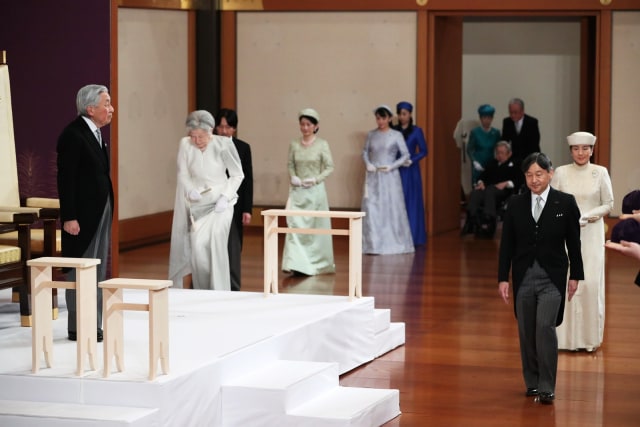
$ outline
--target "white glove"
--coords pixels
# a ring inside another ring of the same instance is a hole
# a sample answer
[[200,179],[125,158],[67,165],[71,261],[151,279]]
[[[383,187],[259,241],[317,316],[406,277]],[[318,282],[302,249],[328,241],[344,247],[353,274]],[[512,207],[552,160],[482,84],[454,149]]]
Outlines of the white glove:
[[581,216],[579,220],[579,223],[582,228],[588,224],[588,218],[585,216]]
[[310,187],[316,184],[316,178],[314,177],[310,178],[307,178],[302,181],[302,186],[306,188]]
[[302,185],[302,183],[301,179],[297,176],[292,176],[291,179],[291,185],[298,187]]
[[412,164],[412,160],[411,159],[407,159],[403,164],[404,167],[407,167],[411,165]]
[[481,164],[477,161],[474,160],[473,162],[473,166],[476,171],[480,172],[484,171],[484,169]]
[[366,167],[367,171],[370,172],[376,172],[377,170],[377,169],[374,165],[370,164],[367,164]]
[[202,198],[202,196],[200,192],[196,189],[192,189],[188,194],[188,197],[191,202],[197,202],[201,200]]
[[218,213],[225,211],[229,205],[228,200],[224,195],[221,195],[216,202],[214,207],[214,211]]

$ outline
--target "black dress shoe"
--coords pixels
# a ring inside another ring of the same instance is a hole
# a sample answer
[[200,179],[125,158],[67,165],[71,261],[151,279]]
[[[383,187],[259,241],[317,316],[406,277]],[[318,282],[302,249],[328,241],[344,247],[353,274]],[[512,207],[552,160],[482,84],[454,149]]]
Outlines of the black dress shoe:
[[539,392],[538,397],[540,403],[545,404],[552,404],[555,398],[555,397],[554,393],[548,392]]
[[526,396],[529,397],[534,396],[538,396],[539,393],[537,388],[527,388],[526,392]]
[[[77,341],[77,332],[69,331],[68,332],[68,339],[71,341]],[[99,328],[97,330],[97,342],[103,342],[103,330]]]
[[468,234],[473,234],[474,232],[474,222],[472,218],[468,217],[463,226],[460,235],[462,236]]

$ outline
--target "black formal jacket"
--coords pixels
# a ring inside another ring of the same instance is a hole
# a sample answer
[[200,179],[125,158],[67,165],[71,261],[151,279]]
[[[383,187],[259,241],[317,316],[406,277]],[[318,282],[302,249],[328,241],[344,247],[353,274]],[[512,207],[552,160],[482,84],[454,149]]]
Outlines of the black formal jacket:
[[62,257],[82,257],[95,234],[108,200],[113,207],[113,191],[110,175],[108,155],[101,149],[94,134],[82,117],[79,116],[63,130],[58,139],[57,146],[57,179],[61,221],[77,220],[80,227],[80,232],[76,237],[62,231]]
[[251,149],[249,144],[234,137],[232,139],[240,158],[242,170],[244,174],[244,178],[238,190],[238,199],[234,209],[233,226],[237,227],[241,243],[243,234],[242,213],[247,213],[251,214],[253,205],[253,184],[252,161]]
[[583,264],[581,253],[580,228],[579,222],[580,212],[574,196],[551,188],[543,210],[537,224],[533,219],[531,207],[531,194],[530,190],[511,198],[504,220],[499,255],[499,265],[498,278],[499,282],[508,281],[510,268],[512,271],[514,310],[517,293],[527,270],[536,259],[563,296],[556,325],[562,324],[567,284],[567,271],[569,271],[569,280],[584,280]]
[[523,123],[519,135],[516,131],[515,124],[513,120],[509,117],[504,118],[502,128],[502,139],[511,143],[512,151],[512,156],[518,164],[528,155],[535,152],[540,152],[540,135],[537,118],[524,114]]
[[490,161],[485,168],[485,170],[480,174],[479,179],[487,186],[506,181],[512,181],[515,187],[511,190],[516,192],[524,183],[524,175],[519,164],[517,164],[513,159],[512,155],[508,160],[499,165],[498,161],[495,158]]

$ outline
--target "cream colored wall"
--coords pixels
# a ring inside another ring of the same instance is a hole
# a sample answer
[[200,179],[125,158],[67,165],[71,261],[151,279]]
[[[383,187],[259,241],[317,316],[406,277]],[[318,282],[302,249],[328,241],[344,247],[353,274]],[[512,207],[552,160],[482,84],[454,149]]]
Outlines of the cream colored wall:
[[555,166],[571,162],[565,136],[579,130],[580,22],[502,22],[488,21],[483,22],[465,22],[463,28],[463,117],[476,119],[478,105],[488,103],[497,108],[492,126],[501,130],[503,118],[508,115],[508,101],[515,96],[524,100],[526,113],[538,119],[541,133],[541,150],[550,157]]
[[[371,109],[379,103],[393,104],[399,100],[415,101],[415,54],[416,22],[413,13],[256,13],[246,12],[238,15],[238,110],[240,117],[239,136],[251,143],[254,157],[256,204],[284,205],[287,195],[286,151],[289,140],[299,134],[296,112],[303,107],[312,106],[319,110],[322,119],[320,135],[330,141],[337,170],[327,183],[331,207],[359,208],[364,173],[360,153],[366,133],[375,125]],[[184,132],[183,121],[187,111],[187,12],[120,8],[119,13],[118,53],[119,57],[119,172],[120,219],[172,210],[175,187],[175,158],[177,141]],[[464,80],[463,110],[465,117],[475,117],[479,103],[490,102],[497,107],[495,126],[506,113],[506,101],[513,96],[525,98],[527,112],[541,119],[542,149],[549,153],[556,165],[564,152],[564,138],[577,124],[577,82],[576,23],[565,23],[507,24],[465,23]],[[640,186],[640,172],[634,134],[635,112],[640,111],[640,84],[636,78],[640,73],[640,12],[615,12],[614,23],[611,173],[618,213],[623,195]],[[518,48],[529,44],[529,53],[525,55]]]
[[416,71],[416,15],[410,12],[288,13],[244,12],[238,14],[237,65],[237,106],[239,117],[238,136],[251,144],[253,159],[255,190],[254,202],[258,205],[285,205],[288,193],[287,151],[290,140],[300,135],[297,117],[298,110],[308,107],[316,108],[321,117],[319,136],[329,141],[335,164],[335,172],[326,180],[330,208],[360,208],[364,174],[361,152],[368,131],[376,127],[372,109],[383,102],[394,108],[398,101],[405,100],[415,103]]
[[173,210],[176,180],[176,158],[178,141],[185,134],[184,121],[188,112],[187,11],[152,10],[120,8],[118,12],[118,63],[119,103],[117,112],[119,127],[118,141],[119,157],[119,219],[124,219]]
[[613,17],[612,82],[612,121],[611,144],[611,177],[615,201],[613,215],[619,215],[621,211],[621,205],[624,195],[633,190],[640,189],[640,159],[637,136],[638,113],[640,109],[640,54],[640,12],[614,12]]

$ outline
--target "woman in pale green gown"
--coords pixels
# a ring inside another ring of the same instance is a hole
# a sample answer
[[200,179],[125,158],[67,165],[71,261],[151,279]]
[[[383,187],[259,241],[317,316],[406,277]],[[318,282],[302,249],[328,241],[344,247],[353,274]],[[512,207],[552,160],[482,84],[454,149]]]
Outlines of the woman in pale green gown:
[[[303,110],[298,114],[301,136],[290,142],[288,157],[288,169],[290,177],[290,190],[286,208],[292,210],[311,210],[328,211],[329,209],[324,180],[332,173],[334,166],[329,146],[327,141],[316,136],[318,131],[319,115],[315,110],[308,108]],[[331,235],[299,234],[286,234],[282,265],[283,271],[298,275],[315,275],[335,272],[335,268]],[[287,225],[291,228],[331,228],[330,218],[321,218],[298,216],[287,217]]]

